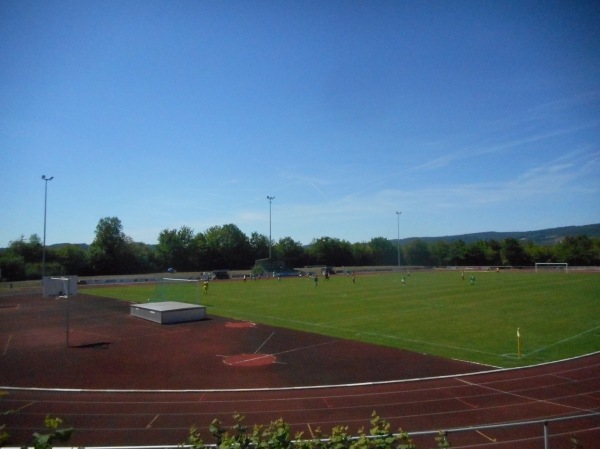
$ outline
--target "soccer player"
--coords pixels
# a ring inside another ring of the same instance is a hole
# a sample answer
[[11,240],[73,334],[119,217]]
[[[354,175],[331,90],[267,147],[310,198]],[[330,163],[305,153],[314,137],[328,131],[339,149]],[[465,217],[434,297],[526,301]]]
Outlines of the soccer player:
[[318,276],[319,275],[315,274],[314,279],[314,284],[316,288],[318,285]]
[[206,295],[208,292],[208,287],[209,285],[208,281],[204,281],[203,286],[203,293]]

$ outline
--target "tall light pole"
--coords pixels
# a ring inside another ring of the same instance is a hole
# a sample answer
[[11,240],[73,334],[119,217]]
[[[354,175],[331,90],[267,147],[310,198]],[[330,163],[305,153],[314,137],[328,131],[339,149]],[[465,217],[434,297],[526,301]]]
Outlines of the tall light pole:
[[45,182],[45,188],[44,211],[44,220],[43,239],[43,243],[42,266],[42,284],[45,276],[45,267],[46,233],[46,222],[47,200],[47,190],[48,182],[52,180],[53,176],[49,177],[49,178],[42,174],[42,178]]
[[276,198],[273,196],[266,196],[269,201],[269,261],[271,260],[272,254],[271,255],[272,248],[271,229],[271,208],[272,200]]
[[400,211],[396,211],[397,217],[397,233],[398,231],[397,238],[397,246],[398,260],[398,264],[399,270],[401,265],[400,252],[400,240],[399,225],[399,221],[401,213]]

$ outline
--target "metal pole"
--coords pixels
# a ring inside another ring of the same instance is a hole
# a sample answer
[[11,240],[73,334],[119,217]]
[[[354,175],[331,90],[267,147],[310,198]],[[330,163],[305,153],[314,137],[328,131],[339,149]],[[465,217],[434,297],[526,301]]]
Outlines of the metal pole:
[[271,208],[272,200],[276,198],[273,196],[266,196],[269,201],[269,261],[271,260],[272,254],[272,247],[271,228]]
[[67,285],[66,300],[67,298],[67,307],[66,328],[66,343],[67,347],[70,347],[70,338],[69,340],[70,332],[70,293],[69,295],[70,289],[70,283],[71,279],[69,278]]
[[45,181],[45,188],[44,211],[44,220],[43,239],[43,243],[42,266],[42,286],[44,281],[45,273],[45,267],[46,233],[46,226],[47,204],[47,192],[48,182],[52,180],[53,176],[48,178],[43,174],[41,179]]
[[401,262],[400,253],[400,241],[399,224],[399,220],[401,213],[402,212],[397,211],[396,214],[397,214],[398,228],[397,241],[398,261],[398,267],[400,271]]

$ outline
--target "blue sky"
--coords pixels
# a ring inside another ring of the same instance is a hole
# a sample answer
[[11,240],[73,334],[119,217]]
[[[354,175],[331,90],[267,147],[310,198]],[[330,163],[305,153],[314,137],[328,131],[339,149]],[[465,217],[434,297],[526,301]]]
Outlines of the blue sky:
[[600,5],[592,1],[150,1],[4,1],[0,2],[0,217],[0,248],[23,236],[43,235],[44,185],[41,175],[55,176],[48,184],[47,243],[92,243],[99,219],[118,216],[124,232],[138,242],[155,243],[161,230],[187,226],[200,233],[214,225],[235,224],[245,233],[269,234],[269,203],[266,195],[272,196],[272,238],[290,237],[304,244],[324,235],[359,243],[377,237],[397,238],[399,210],[400,238],[438,236],[487,231],[523,231],[600,222]]

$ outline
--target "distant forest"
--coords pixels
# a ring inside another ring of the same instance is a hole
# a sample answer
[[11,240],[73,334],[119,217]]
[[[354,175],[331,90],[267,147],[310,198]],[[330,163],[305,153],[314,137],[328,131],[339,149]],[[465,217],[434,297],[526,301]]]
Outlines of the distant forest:
[[225,270],[249,270],[255,268],[255,261],[270,257],[280,265],[276,269],[284,269],[318,265],[329,266],[444,266],[531,266],[538,262],[565,262],[575,266],[600,266],[600,224],[566,227],[524,232],[491,232],[439,237],[415,237],[398,240],[376,237],[367,242],[352,243],[333,237],[320,237],[305,246],[287,236],[271,243],[267,236],[254,232],[249,237],[233,224],[214,226],[201,233],[196,233],[188,226],[160,231],[156,246],[135,242],[124,233],[121,221],[116,216],[99,219],[95,232],[95,238],[91,245],[66,243],[44,247],[37,233],[26,239],[22,236],[0,251],[0,280],[5,281],[40,279],[43,271],[48,276],[71,275],[86,276],[153,273],[171,270],[186,272]]

